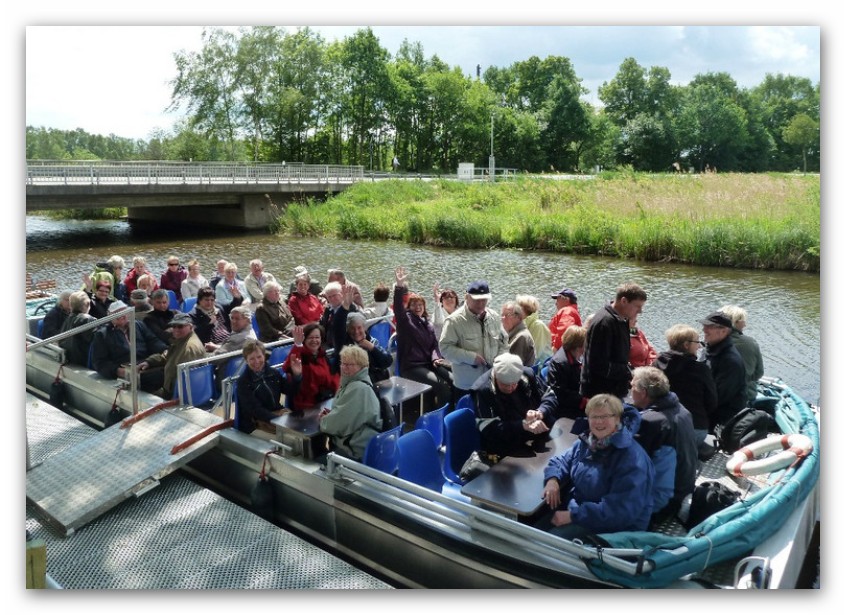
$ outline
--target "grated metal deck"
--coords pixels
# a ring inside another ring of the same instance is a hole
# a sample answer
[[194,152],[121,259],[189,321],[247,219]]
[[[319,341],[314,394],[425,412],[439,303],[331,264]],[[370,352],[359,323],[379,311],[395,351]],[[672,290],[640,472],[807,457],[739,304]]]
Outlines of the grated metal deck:
[[219,435],[215,432],[176,454],[171,454],[171,448],[222,420],[194,407],[173,410],[163,410],[149,416],[125,429],[118,424],[96,433],[91,437],[48,458],[27,473],[26,487],[27,499],[43,512],[59,529],[69,534],[125,499],[156,485],[158,480],[184,465],[216,444]]
[[[384,589],[391,587],[377,579],[177,474],[173,474],[163,479],[158,487],[140,497],[123,501],[67,536],[56,532],[52,523],[42,522],[43,514],[31,502],[27,503],[26,529],[31,538],[41,538],[47,543],[47,573],[56,585],[69,589]],[[51,460],[63,457],[63,446],[96,441],[99,434],[46,403],[27,395],[27,438],[31,460],[46,467]],[[92,481],[79,477],[84,484]]]

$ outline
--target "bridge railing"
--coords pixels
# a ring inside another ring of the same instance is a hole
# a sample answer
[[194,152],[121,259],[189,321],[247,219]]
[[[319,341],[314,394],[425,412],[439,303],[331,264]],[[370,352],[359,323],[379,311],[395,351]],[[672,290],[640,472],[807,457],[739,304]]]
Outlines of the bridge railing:
[[204,163],[159,162],[27,161],[26,185],[107,185],[180,184],[213,184],[324,183],[342,183],[364,180],[364,167],[359,165],[311,165],[299,163],[287,164]]

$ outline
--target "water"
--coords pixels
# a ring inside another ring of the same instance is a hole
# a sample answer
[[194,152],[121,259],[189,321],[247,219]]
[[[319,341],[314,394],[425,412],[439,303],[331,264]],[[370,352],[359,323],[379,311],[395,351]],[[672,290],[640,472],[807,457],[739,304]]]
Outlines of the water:
[[243,274],[249,273],[249,260],[259,257],[283,285],[292,280],[294,267],[303,264],[323,283],[327,268],[338,267],[361,286],[367,300],[377,282],[392,284],[394,267],[404,265],[411,273],[410,287],[429,299],[434,283],[457,289],[461,297],[468,281],[487,278],[493,293],[492,307],[498,310],[503,302],[519,293],[533,294],[541,300],[541,315],[547,322],[554,312],[554,300],[548,296],[566,285],[577,291],[582,318],[602,307],[622,281],[635,281],[645,288],[649,297],[638,324],[659,352],[667,348],[663,332],[675,323],[687,323],[701,330],[698,320],[726,303],[742,305],[750,315],[746,332],[760,343],[767,376],[781,377],[811,403],[820,403],[820,275],[801,273],[697,267],[666,263],[646,263],[597,257],[584,257],[511,250],[464,250],[414,246],[394,242],[299,238],[283,238],[263,233],[158,228],[154,231],[136,228],[124,221],[56,221],[37,216],[26,216],[26,266],[36,279],[56,279],[59,289],[78,289],[83,273],[90,272],[94,264],[118,253],[131,265],[132,256],[144,255],[156,276],[164,272],[167,256],[177,254],[183,263],[197,257],[207,279],[219,257],[235,262]]

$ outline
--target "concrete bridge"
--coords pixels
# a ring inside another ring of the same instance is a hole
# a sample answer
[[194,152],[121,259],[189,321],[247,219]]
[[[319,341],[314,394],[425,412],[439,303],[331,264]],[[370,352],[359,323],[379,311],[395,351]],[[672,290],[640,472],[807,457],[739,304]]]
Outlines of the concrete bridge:
[[153,222],[254,229],[265,228],[279,215],[290,201],[307,197],[323,197],[340,192],[354,183],[364,179],[364,167],[338,165],[268,164],[196,162],[188,163],[179,162],[27,161],[26,188],[26,211],[77,208],[127,207],[129,220]]

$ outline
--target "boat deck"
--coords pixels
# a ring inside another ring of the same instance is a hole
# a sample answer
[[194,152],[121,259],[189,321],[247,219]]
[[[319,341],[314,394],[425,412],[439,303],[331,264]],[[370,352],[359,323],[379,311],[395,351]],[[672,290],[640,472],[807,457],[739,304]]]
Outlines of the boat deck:
[[[71,589],[388,589],[389,585],[175,473],[163,478],[159,486],[140,497],[127,500],[66,536],[56,531],[38,515],[34,506],[27,504],[26,530],[31,538],[45,540],[47,547],[47,573],[53,585]],[[34,465],[88,441],[99,433],[46,403],[27,395],[28,457]]]

